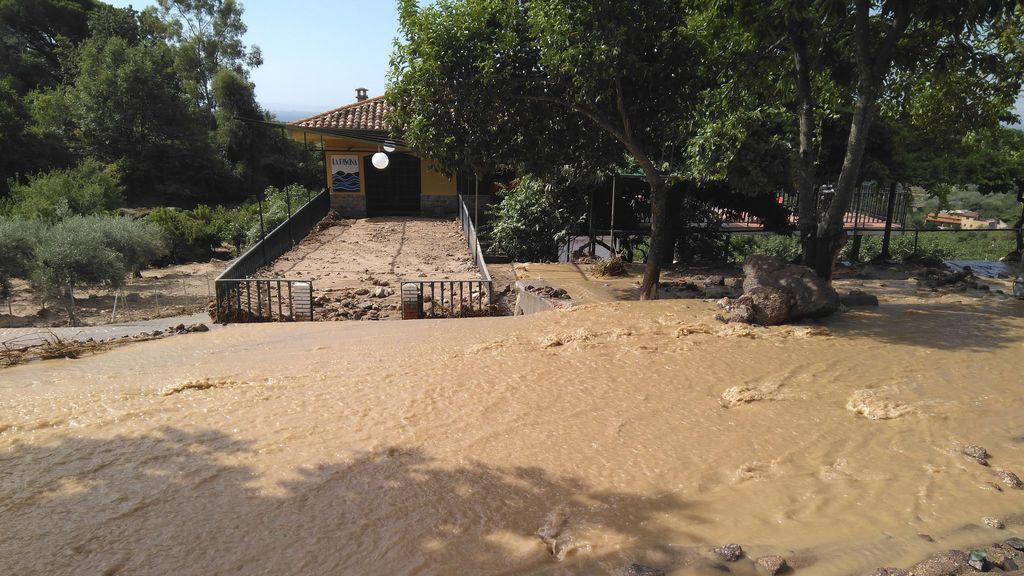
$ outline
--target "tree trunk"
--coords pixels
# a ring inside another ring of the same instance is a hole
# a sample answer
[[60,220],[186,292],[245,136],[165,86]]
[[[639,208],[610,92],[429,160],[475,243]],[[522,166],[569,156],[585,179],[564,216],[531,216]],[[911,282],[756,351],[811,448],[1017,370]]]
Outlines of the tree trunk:
[[817,225],[814,144],[816,128],[815,121],[815,105],[811,82],[806,39],[802,22],[790,20],[787,24],[787,33],[792,46],[799,112],[799,134],[798,193],[798,225],[802,250],[802,260],[805,265],[812,266],[815,260],[815,246],[814,237]]
[[[1014,225],[1016,244],[1016,254],[1019,260],[1023,254],[1024,256],[1024,206],[1022,206],[1021,215]],[[1018,200],[1024,203],[1024,194],[1019,194]]]
[[814,266],[815,273],[823,279],[830,280],[835,259],[845,242],[844,217],[850,206],[859,175],[871,120],[875,88],[867,85],[862,81],[853,115],[843,164],[832,201],[820,220],[817,229]]
[[67,298],[66,309],[68,316],[68,326],[72,327],[77,326],[77,319],[75,313],[75,307],[73,291],[73,283],[69,283],[67,287],[66,294]]
[[667,189],[663,178],[656,174],[647,174],[651,189],[651,236],[647,261],[640,289],[640,300],[652,300],[657,299],[661,268],[664,257],[667,232]]

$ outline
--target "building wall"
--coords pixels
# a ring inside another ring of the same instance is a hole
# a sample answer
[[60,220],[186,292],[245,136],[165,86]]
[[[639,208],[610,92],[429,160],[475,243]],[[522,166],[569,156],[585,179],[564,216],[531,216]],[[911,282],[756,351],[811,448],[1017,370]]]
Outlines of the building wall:
[[[339,211],[343,216],[354,217],[366,217],[366,179],[363,171],[367,157],[379,151],[376,146],[349,139],[333,137],[322,137],[318,134],[305,133],[305,141],[312,145],[323,142],[325,158],[323,159],[325,186],[330,191],[332,207]],[[421,158],[421,185],[420,196],[421,208],[423,216],[441,217],[457,214],[457,191],[456,180],[443,175],[433,169],[429,160]],[[337,191],[333,189],[330,159],[334,155],[353,155],[357,157],[360,167],[360,190],[356,192]],[[302,142],[304,133],[300,130],[295,130],[290,133],[293,139]]]

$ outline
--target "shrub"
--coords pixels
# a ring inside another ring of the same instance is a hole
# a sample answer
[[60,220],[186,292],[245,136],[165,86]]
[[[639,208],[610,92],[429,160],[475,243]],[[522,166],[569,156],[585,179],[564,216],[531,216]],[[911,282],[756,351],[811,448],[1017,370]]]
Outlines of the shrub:
[[775,256],[787,261],[793,261],[802,251],[797,237],[786,235],[734,235],[730,241],[730,248],[736,260],[742,262],[748,256],[753,254]]
[[167,239],[170,257],[174,262],[191,261],[206,258],[220,243],[220,237],[214,221],[214,211],[205,206],[201,206],[192,211],[161,207],[153,210],[146,217],[147,221],[161,230]]
[[569,210],[561,206],[552,187],[535,178],[523,177],[516,181],[513,186],[504,190],[501,202],[489,209],[491,223],[486,235],[490,243],[490,252],[507,255],[516,261],[557,261],[560,242],[564,242],[572,223],[572,218]]
[[11,216],[27,219],[55,222],[69,215],[85,215],[102,214],[123,206],[124,196],[120,172],[116,165],[105,165],[91,158],[70,169],[39,173],[29,177],[23,185],[10,180],[11,196],[4,204],[3,212]]
[[77,287],[106,285],[117,287],[123,283],[127,272],[123,258],[107,245],[100,221],[77,216],[65,219],[49,228],[40,243],[36,253],[36,264],[32,277],[33,287],[47,299],[64,299],[70,325],[76,325],[74,298],[74,291]]
[[[298,184],[293,184],[281,189],[271,186],[265,190],[263,204],[263,224],[265,232],[269,233],[288,218],[289,208],[292,213],[306,203],[307,197],[313,195],[311,191]],[[246,244],[250,246],[259,241],[261,232],[258,210],[258,205],[250,204],[247,208],[251,211],[246,239]]]
[[31,273],[37,245],[41,236],[41,227],[38,223],[21,220],[6,219],[0,218],[0,298],[6,299],[11,296],[11,278],[28,278]]

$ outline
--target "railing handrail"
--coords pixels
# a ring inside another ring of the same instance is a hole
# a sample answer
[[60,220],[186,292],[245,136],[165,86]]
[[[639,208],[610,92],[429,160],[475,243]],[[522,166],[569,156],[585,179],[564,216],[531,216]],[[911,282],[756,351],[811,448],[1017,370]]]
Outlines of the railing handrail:
[[478,269],[478,273],[487,281],[493,280],[488,269],[480,246],[475,224],[470,217],[468,207],[465,202],[464,196],[459,193],[458,200],[460,209],[459,214],[460,222],[466,235],[467,245]]
[[247,277],[243,278],[217,278],[217,280],[238,282],[257,281],[269,281],[292,282],[312,282],[311,279],[277,277],[276,277]]
[[[215,280],[225,280],[238,279],[227,276],[230,272],[232,276],[238,276],[235,272],[235,267],[248,260],[251,256],[263,250],[266,239],[276,236],[279,232],[283,233],[290,224],[292,220],[302,215],[324,197],[330,198],[327,189],[322,189],[320,193],[312,197],[309,201],[298,208],[292,213],[290,218],[286,219],[256,242],[238,257],[234,259]],[[261,259],[261,265],[254,267],[257,269],[268,264],[268,260],[276,259],[276,256],[271,258]],[[248,277],[247,274],[242,277]]]

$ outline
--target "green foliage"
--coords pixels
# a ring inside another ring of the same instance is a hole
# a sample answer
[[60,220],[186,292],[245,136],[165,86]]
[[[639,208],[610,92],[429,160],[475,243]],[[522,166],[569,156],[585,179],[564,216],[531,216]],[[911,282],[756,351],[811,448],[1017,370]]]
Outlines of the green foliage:
[[23,184],[11,182],[11,197],[0,206],[0,212],[14,217],[51,222],[55,222],[69,215],[87,215],[104,213],[123,206],[124,199],[120,171],[116,165],[105,165],[94,159],[87,159],[72,168],[33,175]]
[[242,5],[234,0],[158,0],[157,15],[167,26],[168,35],[175,43],[175,71],[182,77],[182,84],[196,108],[204,111],[209,121],[218,105],[214,96],[215,78],[221,70],[228,70],[245,78],[249,69],[262,65],[262,54],[257,46],[248,47],[243,44],[242,38],[247,29],[242,19],[244,11]]
[[147,215],[147,221],[160,229],[169,241],[169,254],[172,260],[177,262],[206,259],[215,247],[220,246],[221,240],[213,217],[214,211],[205,205],[201,205],[194,210],[184,210],[173,208],[157,207]]
[[87,223],[97,229],[102,236],[104,245],[118,254],[126,270],[135,273],[152,263],[166,256],[168,252],[168,240],[161,228],[150,222],[120,217],[93,216],[86,219]]
[[787,261],[793,261],[800,253],[800,246],[796,237],[787,235],[734,235],[729,238],[730,249],[735,260],[741,262],[749,255],[762,255],[775,256]]
[[0,218],[0,298],[10,298],[11,278],[26,278],[30,275],[35,257],[36,247],[42,235],[41,230],[42,226],[36,222]]
[[[236,208],[214,207],[200,205],[191,211],[172,208],[157,208],[151,211],[147,217],[148,221],[160,228],[167,237],[170,244],[170,256],[173,261],[187,261],[208,258],[215,249],[226,243],[234,247],[236,255],[259,240],[261,236],[259,208],[258,202],[252,201]],[[270,187],[265,190],[263,202],[263,218],[265,232],[269,233],[288,218],[290,200],[290,214],[294,212],[312,198],[314,192],[294,183],[282,189]]]
[[8,76],[13,79],[16,90],[22,94],[41,85],[50,85],[59,81],[62,71],[60,53],[87,36],[87,16],[100,4],[92,0],[0,0],[0,77]]
[[486,235],[492,252],[508,255],[514,260],[539,262],[557,260],[559,244],[564,242],[573,222],[570,211],[560,202],[554,188],[535,178],[522,177],[511,187],[503,190],[501,202],[490,208],[491,223]]
[[[946,260],[997,260],[1004,257],[1015,249],[1015,239],[1011,230],[994,232],[918,232],[916,254],[933,256]],[[890,244],[890,255],[897,260],[906,260],[915,254],[915,234],[909,233],[893,234]],[[869,261],[881,255],[881,236],[864,236],[862,240],[860,251],[860,261]],[[849,260],[852,245],[849,241],[839,255],[839,260]]]
[[[936,256],[945,260],[998,260],[1015,249],[1014,235],[1010,229],[1002,231],[964,232],[939,231],[918,233],[916,254]],[[776,256],[788,261],[794,260],[800,253],[799,242],[795,236],[781,235],[731,235],[729,239],[733,261],[742,262],[748,255],[757,254]],[[894,260],[907,260],[915,254],[915,234],[910,232],[903,233],[893,232],[890,243],[890,254]],[[860,249],[860,261],[867,262],[881,255],[882,236],[863,236]],[[847,242],[839,255],[839,260],[849,260],[852,242]]]
[[117,287],[123,283],[128,271],[119,255],[107,245],[101,228],[90,218],[79,216],[72,216],[61,221],[47,229],[36,252],[36,265],[31,278],[34,289],[46,299],[64,299],[71,325],[75,324],[74,309],[74,291],[76,287],[97,286],[105,285]]
[[[271,186],[266,189],[263,204],[264,216],[263,214],[265,232],[268,233],[285,221],[289,215],[289,211],[292,213],[304,204],[313,195],[312,191],[296,184],[281,189]],[[260,239],[260,229],[258,214],[254,210],[256,205],[250,205],[250,217],[251,223],[246,237],[248,246],[253,244]]]
[[120,287],[130,272],[137,271],[161,257],[166,251],[166,239],[158,228],[148,223],[110,216],[82,216],[74,215],[48,226],[24,221],[0,221],[0,246],[5,227],[11,236],[21,235],[25,243],[33,248],[31,255],[22,249],[23,263],[30,258],[31,266],[21,266],[16,275],[23,276],[29,272],[34,289],[45,299],[63,299],[72,324],[74,324],[74,290],[80,287],[108,286]]

